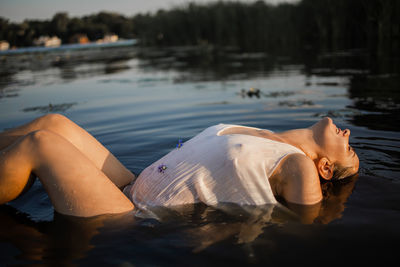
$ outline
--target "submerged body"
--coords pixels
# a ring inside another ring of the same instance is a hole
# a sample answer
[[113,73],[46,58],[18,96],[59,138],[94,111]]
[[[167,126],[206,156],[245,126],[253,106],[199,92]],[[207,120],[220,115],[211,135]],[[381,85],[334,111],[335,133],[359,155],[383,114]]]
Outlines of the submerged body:
[[[133,186],[127,187],[124,191],[138,206],[153,205],[174,205],[201,202],[212,205],[222,202],[231,202],[241,204],[255,204],[276,203],[276,197],[282,198],[287,202],[306,205],[318,203],[322,200],[320,178],[328,180],[335,178],[341,178],[358,172],[358,157],[349,145],[350,130],[340,130],[329,118],[325,118],[308,128],[292,130],[280,133],[255,128],[229,125],[219,125],[210,127],[169,154],[145,169]],[[62,115],[50,114],[39,118],[25,125],[0,133],[0,204],[13,200],[30,187],[32,183],[31,173],[40,179],[56,210],[62,214],[87,217],[103,214],[127,212],[134,209],[134,205],[121,190],[135,179],[134,175],[121,164],[108,150],[86,131]]]

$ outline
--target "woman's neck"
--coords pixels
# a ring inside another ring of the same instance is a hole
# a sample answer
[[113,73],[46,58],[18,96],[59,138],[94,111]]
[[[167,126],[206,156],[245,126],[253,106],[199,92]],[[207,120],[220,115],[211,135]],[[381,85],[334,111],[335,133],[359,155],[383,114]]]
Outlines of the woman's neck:
[[294,146],[298,148],[304,152],[307,156],[313,160],[316,160],[318,157],[318,147],[314,140],[314,135],[312,130],[308,128],[303,129],[299,129],[289,130],[284,132],[278,133],[273,133],[274,139],[277,141],[283,142]]

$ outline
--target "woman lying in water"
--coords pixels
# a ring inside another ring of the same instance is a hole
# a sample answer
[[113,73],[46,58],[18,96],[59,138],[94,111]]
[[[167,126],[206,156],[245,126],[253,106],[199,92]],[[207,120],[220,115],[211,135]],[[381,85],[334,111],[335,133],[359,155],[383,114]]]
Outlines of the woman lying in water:
[[221,124],[210,127],[183,144],[179,143],[175,149],[145,169],[137,178],[128,170],[102,145],[90,134],[62,115],[50,114],[39,118],[25,125],[0,133],[0,205],[13,200],[31,187],[35,175],[39,178],[57,212],[67,215],[87,217],[103,214],[123,213],[134,209],[134,205],[143,208],[147,206],[173,206],[201,202],[211,206],[220,203],[234,203],[242,205],[259,205],[277,203],[277,197],[289,203],[308,205],[320,202],[322,198],[320,179],[328,180],[345,178],[358,172],[359,159],[349,144],[350,129],[340,130],[328,117],[305,129],[297,129],[276,133],[266,130],[242,126]]

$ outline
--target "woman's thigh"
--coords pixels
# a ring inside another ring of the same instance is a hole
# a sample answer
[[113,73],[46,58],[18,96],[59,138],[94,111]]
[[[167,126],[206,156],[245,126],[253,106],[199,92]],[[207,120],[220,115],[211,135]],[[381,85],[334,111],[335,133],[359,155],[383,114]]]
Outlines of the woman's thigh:
[[56,210],[60,213],[68,215],[88,217],[102,214],[115,213],[122,213],[133,209],[133,205],[130,201],[102,171],[78,149],[63,137],[50,131],[36,131],[19,140],[12,148],[2,155],[2,160],[8,164],[7,169],[12,170],[22,164],[29,167],[39,178],[50,198]]
[[47,114],[19,127],[0,133],[0,150],[14,142],[20,137],[39,130],[47,130],[56,133],[71,143],[96,165],[109,179],[120,188],[129,183],[134,179],[134,175],[122,165],[122,163],[113,155],[98,141],[90,134],[79,126],[64,116],[59,114]]

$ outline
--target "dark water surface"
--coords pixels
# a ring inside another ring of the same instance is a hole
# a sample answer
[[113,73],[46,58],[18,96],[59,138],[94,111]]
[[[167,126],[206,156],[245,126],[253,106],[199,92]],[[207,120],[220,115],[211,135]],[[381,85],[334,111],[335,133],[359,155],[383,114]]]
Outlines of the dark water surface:
[[179,139],[186,141],[208,126],[219,123],[241,124],[278,131],[309,126],[325,116],[330,116],[340,128],[351,128],[351,142],[360,157],[360,176],[340,184],[324,184],[325,196],[322,205],[308,208],[276,206],[248,207],[224,206],[217,209],[198,205],[175,210],[154,210],[152,214],[141,211],[121,216],[102,216],[89,219],[75,218],[55,214],[47,195],[38,181],[26,195],[9,204],[0,207],[0,264],[51,264],[60,263],[86,265],[156,266],[161,265],[197,266],[216,265],[315,265],[380,263],[385,264],[397,259],[396,255],[400,238],[400,109],[399,76],[387,70],[383,73],[370,70],[368,59],[359,51],[326,54],[305,62],[259,54],[238,54],[228,50],[221,52],[185,48],[164,50],[142,50],[128,47],[101,50],[63,51],[14,55],[1,55],[0,80],[0,129],[10,128],[52,111],[64,114],[94,135],[132,171],[138,173],[151,163],[175,148]]

